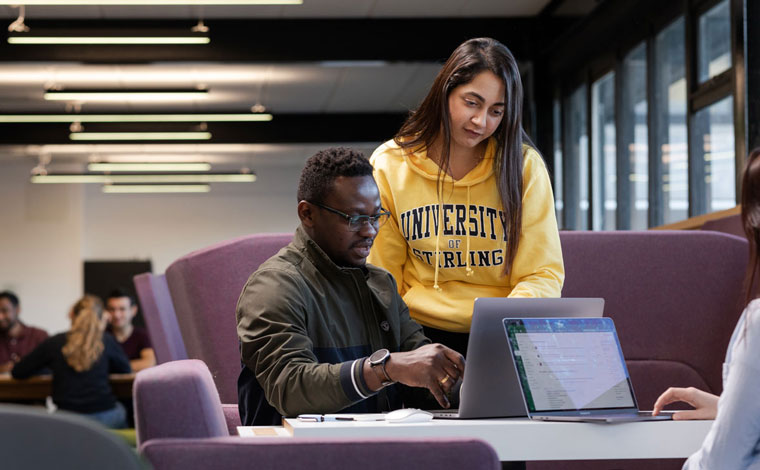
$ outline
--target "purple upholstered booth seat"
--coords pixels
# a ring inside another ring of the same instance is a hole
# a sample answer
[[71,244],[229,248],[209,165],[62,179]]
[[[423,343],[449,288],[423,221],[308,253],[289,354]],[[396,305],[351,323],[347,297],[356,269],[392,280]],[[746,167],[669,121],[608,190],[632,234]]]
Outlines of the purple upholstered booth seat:
[[273,437],[252,439],[229,437],[208,439],[161,439],[148,441],[140,449],[155,470],[201,470],[254,468],[258,470],[340,470],[344,469],[385,470],[414,469],[419,470],[495,470],[501,468],[494,449],[483,441],[467,439],[342,440],[309,440]]
[[274,255],[292,240],[292,234],[256,234],[220,243],[182,257],[170,265],[166,271],[166,277],[189,358],[202,359],[208,365],[223,403],[237,404],[237,380],[240,370],[240,358],[235,318],[235,309],[238,298],[248,278],[262,262]]
[[718,219],[707,221],[702,225],[701,230],[707,230],[720,232],[734,235],[742,238],[746,238],[743,227],[740,214],[736,214]]
[[[614,232],[560,232],[566,272],[562,296],[567,297],[603,297],[605,301],[605,315],[614,319],[639,405],[643,409],[651,409],[656,397],[670,386],[693,386],[719,395],[722,388],[722,366],[730,336],[743,308],[743,280],[748,258],[747,240],[721,233],[706,231],[654,231],[642,232],[618,231]],[[592,464],[588,462],[529,464],[529,469],[680,469],[683,459],[676,461],[620,461]]]
[[198,360],[182,360],[170,362],[140,371],[136,375],[133,387],[133,393],[137,439],[138,444],[157,438],[203,438],[229,436],[230,434],[220,399],[209,370],[203,362]]
[[144,273],[133,277],[135,288],[143,310],[143,314],[149,333],[158,364],[175,360],[187,359],[187,354],[178,324],[165,276],[148,273]]

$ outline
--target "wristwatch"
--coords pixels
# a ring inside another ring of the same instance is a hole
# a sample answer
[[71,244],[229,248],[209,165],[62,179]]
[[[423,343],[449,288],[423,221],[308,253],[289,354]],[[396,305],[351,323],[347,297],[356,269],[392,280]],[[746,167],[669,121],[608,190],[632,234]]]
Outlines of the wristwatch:
[[385,368],[385,364],[389,359],[391,354],[388,349],[383,348],[376,351],[368,358],[370,365],[373,369],[377,366],[380,366],[385,380],[381,379],[381,383],[383,387],[389,386],[395,383],[388,375]]

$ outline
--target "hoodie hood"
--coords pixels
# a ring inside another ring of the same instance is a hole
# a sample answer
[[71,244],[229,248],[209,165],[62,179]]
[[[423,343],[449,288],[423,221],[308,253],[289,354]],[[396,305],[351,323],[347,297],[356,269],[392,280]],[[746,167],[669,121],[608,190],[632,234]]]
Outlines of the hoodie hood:
[[[470,186],[484,182],[493,175],[493,161],[495,157],[496,145],[496,139],[489,138],[486,150],[484,156],[475,168],[470,171],[461,180],[454,180],[450,175],[446,174],[443,179],[445,185],[453,184],[456,187]],[[404,158],[410,169],[422,177],[429,180],[436,181],[438,180],[440,168],[436,162],[427,156],[427,150],[420,150],[415,152],[405,151],[403,153]]]

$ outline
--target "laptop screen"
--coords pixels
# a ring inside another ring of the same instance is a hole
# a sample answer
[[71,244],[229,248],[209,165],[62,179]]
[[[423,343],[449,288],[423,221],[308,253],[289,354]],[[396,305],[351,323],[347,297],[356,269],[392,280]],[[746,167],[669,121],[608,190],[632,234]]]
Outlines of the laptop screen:
[[608,318],[536,318],[532,319],[503,319],[515,366],[520,382],[529,413],[599,409],[614,409],[635,408],[636,404],[623,356],[612,320]]

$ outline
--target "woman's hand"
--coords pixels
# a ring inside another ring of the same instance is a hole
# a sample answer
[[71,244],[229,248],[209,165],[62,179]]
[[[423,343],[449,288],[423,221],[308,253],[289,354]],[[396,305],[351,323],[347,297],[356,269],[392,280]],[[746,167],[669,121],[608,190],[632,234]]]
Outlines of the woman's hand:
[[685,388],[670,387],[656,401],[653,407],[653,416],[658,415],[666,405],[676,402],[684,402],[694,407],[694,410],[681,411],[674,413],[673,420],[706,420],[715,419],[717,414],[717,406],[719,397],[710,393],[702,391],[693,387]]

